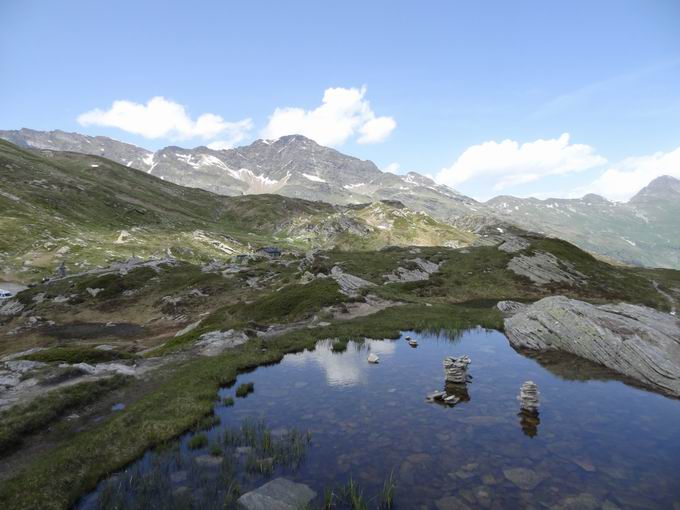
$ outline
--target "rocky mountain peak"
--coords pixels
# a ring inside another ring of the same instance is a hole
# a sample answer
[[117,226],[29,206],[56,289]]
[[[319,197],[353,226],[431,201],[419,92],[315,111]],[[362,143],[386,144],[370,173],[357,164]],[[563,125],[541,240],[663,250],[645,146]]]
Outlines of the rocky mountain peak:
[[629,200],[630,204],[635,204],[657,200],[675,200],[680,199],[680,179],[668,175],[664,175],[656,178]]
[[582,201],[590,203],[603,203],[608,202],[608,200],[602,196],[597,194],[591,193],[589,193],[582,197]]

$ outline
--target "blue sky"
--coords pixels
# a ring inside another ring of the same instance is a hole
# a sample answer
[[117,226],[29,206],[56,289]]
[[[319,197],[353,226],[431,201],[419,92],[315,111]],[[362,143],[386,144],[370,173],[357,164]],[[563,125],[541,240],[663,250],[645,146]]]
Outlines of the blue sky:
[[[680,1],[468,2],[300,2],[118,2],[3,0],[0,7],[0,130],[27,127],[107,135],[152,149],[168,145],[193,146],[219,142],[224,146],[296,130],[345,152],[400,172],[418,170],[479,199],[499,194],[573,196],[592,190],[621,201],[658,174],[669,173],[680,177]],[[162,97],[156,108],[148,108],[149,100]],[[113,101],[126,101],[112,111]]]

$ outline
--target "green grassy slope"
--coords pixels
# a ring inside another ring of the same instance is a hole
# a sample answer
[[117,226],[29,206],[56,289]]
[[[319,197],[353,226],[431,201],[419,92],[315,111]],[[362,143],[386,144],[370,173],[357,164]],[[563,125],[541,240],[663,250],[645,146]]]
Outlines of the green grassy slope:
[[[373,248],[389,244],[444,244],[454,241],[460,244],[468,244],[475,236],[434,220],[426,215],[410,213],[411,221],[392,222],[387,231],[372,224],[371,207],[342,208],[323,203],[272,195],[225,197],[198,189],[181,187],[99,157],[73,153],[26,151],[0,139],[0,278],[30,280],[51,273],[63,260],[70,272],[134,256],[145,258],[167,254],[192,262],[226,257],[268,244],[276,244],[286,248],[330,247],[358,239]],[[362,234],[347,237],[348,228]],[[380,204],[389,213],[397,208]]]

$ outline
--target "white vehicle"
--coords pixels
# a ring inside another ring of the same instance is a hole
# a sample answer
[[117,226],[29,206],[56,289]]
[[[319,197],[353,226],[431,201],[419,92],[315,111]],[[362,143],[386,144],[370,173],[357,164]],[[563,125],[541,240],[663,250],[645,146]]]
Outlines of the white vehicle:
[[0,289],[0,299],[4,299],[12,297],[13,294],[10,292],[6,290],[2,289]]

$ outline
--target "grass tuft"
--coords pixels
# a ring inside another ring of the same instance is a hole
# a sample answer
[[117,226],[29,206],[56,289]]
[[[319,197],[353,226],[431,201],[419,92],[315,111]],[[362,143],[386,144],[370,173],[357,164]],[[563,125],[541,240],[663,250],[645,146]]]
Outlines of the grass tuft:
[[237,398],[244,398],[248,396],[249,394],[254,392],[254,383],[250,382],[248,383],[244,383],[238,386],[236,390],[235,394]]
[[203,448],[208,445],[208,438],[203,432],[194,436],[189,440],[187,444],[188,448],[194,450]]

